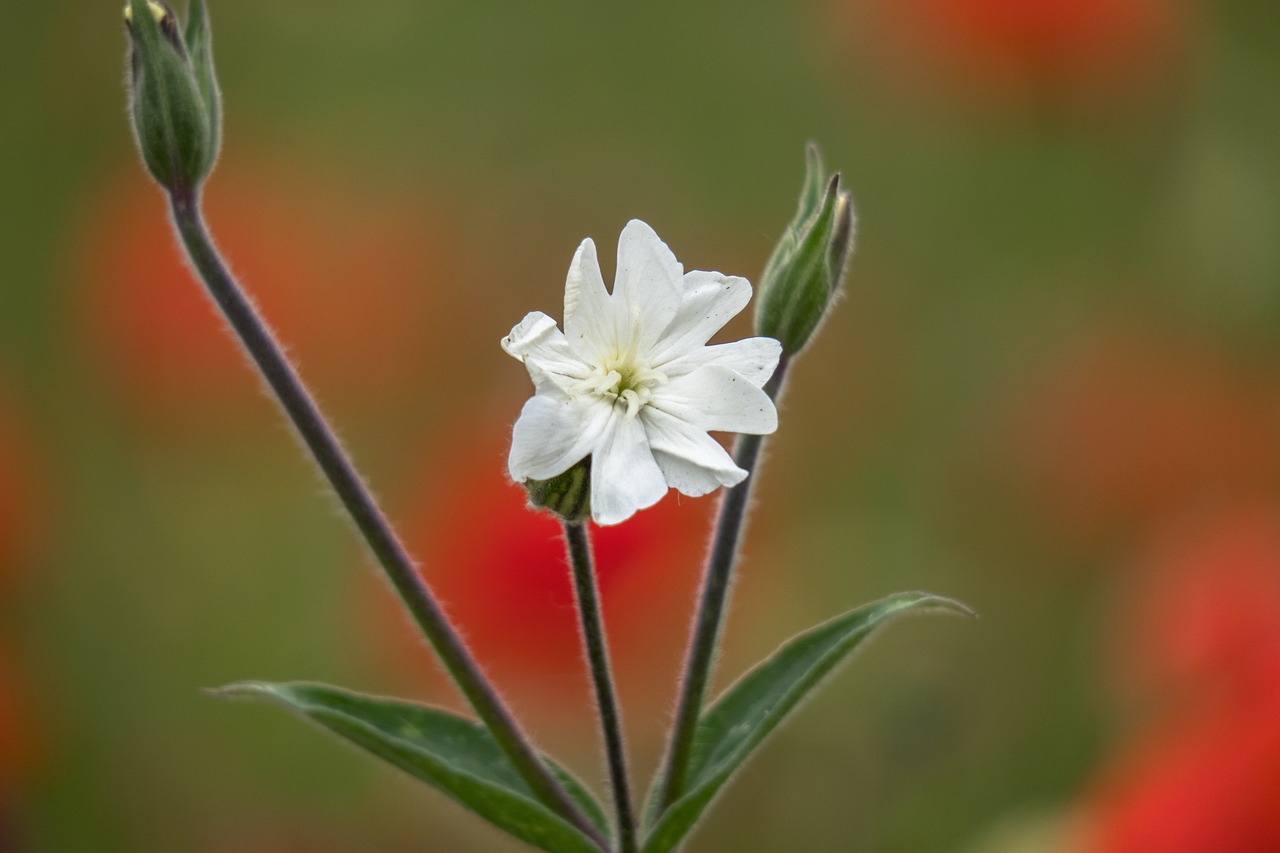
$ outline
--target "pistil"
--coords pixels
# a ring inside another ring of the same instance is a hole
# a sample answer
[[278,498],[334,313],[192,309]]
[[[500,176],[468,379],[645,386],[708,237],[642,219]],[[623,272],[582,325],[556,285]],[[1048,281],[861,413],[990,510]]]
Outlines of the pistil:
[[665,373],[628,361],[619,360],[606,362],[596,368],[590,376],[583,380],[584,390],[607,400],[613,404],[625,407],[625,416],[633,419],[650,400],[655,389],[666,383],[667,379]]

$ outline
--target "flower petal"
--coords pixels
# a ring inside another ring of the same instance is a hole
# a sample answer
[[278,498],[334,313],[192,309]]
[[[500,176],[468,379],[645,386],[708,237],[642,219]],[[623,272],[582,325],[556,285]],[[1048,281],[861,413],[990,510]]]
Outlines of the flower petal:
[[565,295],[565,333],[573,349],[589,358],[597,357],[617,343],[609,295],[602,278],[594,242],[589,237],[581,243],[573,258],[566,278]]
[[527,401],[514,427],[508,466],[510,476],[518,482],[549,479],[563,472],[592,452],[601,440],[610,416],[610,407],[586,405],[580,402],[543,395],[536,395]]
[[604,440],[593,455],[591,478],[591,512],[597,524],[610,525],[622,522],[639,510],[654,505],[667,492],[668,484],[651,451],[644,425],[638,417],[626,417],[621,410],[614,410]]
[[503,349],[511,355],[525,363],[538,393],[567,394],[571,383],[588,375],[591,369],[574,351],[551,317],[541,312],[530,312],[501,342]]
[[681,299],[677,313],[663,333],[651,356],[653,366],[658,367],[702,346],[749,302],[752,288],[746,279],[707,271],[691,271],[683,275],[681,287]]
[[647,407],[642,414],[654,456],[668,484],[682,493],[694,497],[702,496],[722,486],[734,486],[746,478],[748,472],[738,467],[724,448],[704,431],[653,407]]
[[655,393],[648,404],[701,429],[756,434],[770,434],[777,428],[777,413],[773,402],[759,387],[739,373],[718,365],[706,365],[672,379]]
[[649,226],[640,220],[631,220],[624,228],[619,238],[617,268],[612,298],[614,316],[618,335],[618,344],[634,353],[647,353],[652,349],[674,318],[680,306],[683,269],[670,250]]
[[781,353],[781,345],[777,340],[766,337],[755,337],[738,341],[698,348],[690,353],[663,366],[663,372],[670,378],[681,376],[705,365],[715,365],[727,368],[741,375],[757,387],[762,387],[775,372]]

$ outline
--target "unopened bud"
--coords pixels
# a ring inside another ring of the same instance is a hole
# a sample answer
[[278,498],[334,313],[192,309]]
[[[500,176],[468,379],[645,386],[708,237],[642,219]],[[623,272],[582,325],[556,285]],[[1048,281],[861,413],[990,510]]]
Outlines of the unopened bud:
[[817,146],[810,145],[807,152],[806,176],[796,214],[784,231],[761,277],[757,299],[756,326],[758,334],[779,339],[786,354],[795,355],[805,346],[824,318],[838,292],[854,242],[855,218],[850,194],[841,188],[839,173],[826,178]]
[[569,523],[579,523],[590,516],[590,482],[591,460],[588,456],[563,473],[547,480],[530,480],[524,482],[530,505],[547,510]]
[[220,101],[213,66],[208,19],[203,0],[191,0],[190,19],[184,36],[172,9],[158,0],[129,0],[123,14],[131,42],[129,92],[132,125],[143,161],[154,178],[169,191],[193,192],[211,171],[218,155],[220,124]]

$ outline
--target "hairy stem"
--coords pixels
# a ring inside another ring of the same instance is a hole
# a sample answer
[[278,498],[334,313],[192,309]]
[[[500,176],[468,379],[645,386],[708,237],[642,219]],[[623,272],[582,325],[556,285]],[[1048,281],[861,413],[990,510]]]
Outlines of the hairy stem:
[[587,653],[605,745],[611,787],[614,800],[621,853],[633,853],[636,849],[636,829],[626,765],[626,759],[618,705],[613,684],[592,556],[587,530],[584,523],[565,522],[564,527],[584,643]]
[[[749,495],[764,437],[759,435],[741,435],[737,440],[734,457],[737,465],[749,473],[741,483],[725,491],[715,526],[713,542],[704,574],[702,593],[694,621],[694,629],[687,652],[675,722],[671,733],[657,806],[660,813],[681,797],[685,791],[694,736],[710,676],[739,546],[746,524]],[[788,356],[784,352],[772,377],[764,390],[776,401],[789,363]]]
[[291,364],[251,302],[222,261],[203,223],[198,191],[175,191],[170,194],[171,216],[182,243],[207,292],[227,320],[361,534],[372,553],[456,684],[539,800],[565,818],[604,849],[609,846],[540,759],[414,568],[411,558]]

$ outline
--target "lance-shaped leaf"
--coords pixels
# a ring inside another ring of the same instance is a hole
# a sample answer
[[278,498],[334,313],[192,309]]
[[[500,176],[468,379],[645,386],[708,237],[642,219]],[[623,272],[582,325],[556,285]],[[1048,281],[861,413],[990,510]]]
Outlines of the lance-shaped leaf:
[[643,853],[667,853],[687,835],[728,780],[763,741],[786,717],[829,673],[880,626],[893,617],[906,612],[932,609],[972,615],[969,609],[953,600],[924,593],[913,592],[897,594],[854,610],[792,638],[725,692],[698,722],[684,793],[659,818],[644,842]]
[[[537,848],[554,853],[599,853],[599,848],[581,832],[538,801],[484,726],[443,710],[404,701],[369,696],[321,684],[244,682],[211,691],[215,696],[258,697],[273,700],[435,788],[478,815]],[[605,838],[610,834],[600,807],[582,785],[562,769],[550,765],[569,793]]]

